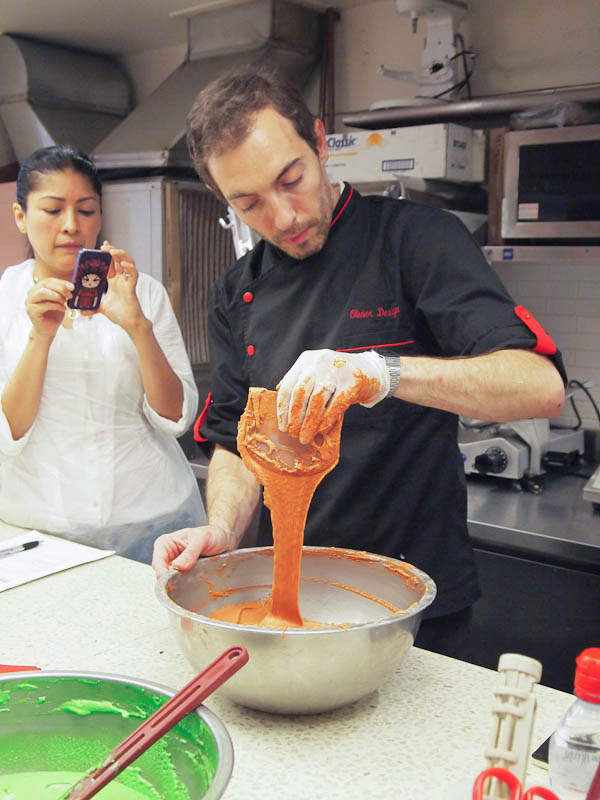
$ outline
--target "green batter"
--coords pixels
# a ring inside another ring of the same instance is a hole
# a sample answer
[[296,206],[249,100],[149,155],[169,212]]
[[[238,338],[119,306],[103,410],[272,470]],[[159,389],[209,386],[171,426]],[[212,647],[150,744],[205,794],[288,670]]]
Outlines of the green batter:
[[[0,679],[0,710],[7,709],[0,717],[0,800],[60,800],[83,775],[100,766],[107,754],[145,719],[165,704],[166,696],[140,686],[96,678],[39,676],[26,682],[19,678]],[[101,800],[190,800],[191,796],[203,798],[216,772],[219,757],[217,744],[208,725],[195,714],[190,714],[157,741],[96,796]]]
[[[31,772],[0,774],[0,800],[22,800],[26,798],[35,798],[35,800],[58,800],[82,777],[81,773],[61,771],[51,771],[46,772]],[[147,795],[126,787],[116,779],[95,795],[102,800],[147,800]]]

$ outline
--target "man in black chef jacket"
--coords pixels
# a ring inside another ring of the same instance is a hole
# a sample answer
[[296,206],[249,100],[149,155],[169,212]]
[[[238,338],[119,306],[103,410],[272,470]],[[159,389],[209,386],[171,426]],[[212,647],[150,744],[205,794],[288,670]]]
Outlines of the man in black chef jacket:
[[[153,564],[159,575],[170,565],[189,569],[199,557],[237,548],[259,498],[260,487],[241,462],[236,449],[237,423],[245,407],[249,386],[279,388],[280,424],[305,441],[345,409],[339,465],[318,486],[307,519],[304,544],[352,548],[404,559],[430,574],[437,586],[437,598],[425,615],[416,645],[466,658],[471,606],[480,593],[467,530],[464,468],[457,442],[458,415],[496,421],[556,416],[564,403],[564,368],[555,344],[527,310],[514,303],[460,221],[450,213],[408,202],[377,196],[363,197],[349,184],[331,184],[324,168],[328,155],[323,123],[308,111],[297,91],[266,72],[245,68],[221,77],[199,94],[188,116],[188,145],[201,179],[263,239],[224,273],[213,288],[209,313],[212,396],[200,433],[214,445],[207,485],[209,525],[158,537]],[[262,508],[257,545],[273,543],[269,512]],[[298,389],[308,390],[308,406],[299,401]],[[345,410],[360,381],[363,390]]]

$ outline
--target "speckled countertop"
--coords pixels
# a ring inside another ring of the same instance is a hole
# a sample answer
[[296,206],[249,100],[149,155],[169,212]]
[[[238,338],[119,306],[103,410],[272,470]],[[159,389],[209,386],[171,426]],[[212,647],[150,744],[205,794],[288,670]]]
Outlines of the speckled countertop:
[[[319,715],[278,716],[243,708],[216,694],[205,702],[224,722],[233,740],[235,759],[233,775],[224,796],[225,800],[281,800],[360,800],[469,798],[473,778],[486,766],[482,755],[492,733],[491,711],[496,673],[488,670],[413,647],[404,663],[380,690],[345,708]],[[176,646],[167,615],[154,596],[154,575],[150,567],[115,555],[0,593],[0,663],[34,665],[44,669],[92,671],[121,674],[180,688],[196,673]],[[551,733],[574,697],[540,685],[536,686],[538,704],[532,745],[536,746]],[[547,783],[547,773],[531,765],[527,783]],[[0,542],[21,531],[0,523]]]

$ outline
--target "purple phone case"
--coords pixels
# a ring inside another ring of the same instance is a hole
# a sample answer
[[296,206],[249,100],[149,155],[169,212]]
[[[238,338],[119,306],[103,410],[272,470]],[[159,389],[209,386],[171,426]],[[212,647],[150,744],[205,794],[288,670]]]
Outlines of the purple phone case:
[[77,261],[72,278],[72,282],[75,287],[72,297],[67,301],[67,307],[83,311],[94,311],[98,309],[103,295],[108,290],[108,281],[107,277],[111,259],[110,253],[101,250],[83,249],[78,252]]

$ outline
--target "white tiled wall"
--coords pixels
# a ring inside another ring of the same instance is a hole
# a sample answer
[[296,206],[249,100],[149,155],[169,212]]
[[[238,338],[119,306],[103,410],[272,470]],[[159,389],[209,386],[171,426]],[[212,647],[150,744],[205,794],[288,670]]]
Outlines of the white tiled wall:
[[[589,263],[565,261],[545,264],[510,262],[497,263],[493,265],[503,282],[518,303],[529,309],[552,337],[562,352],[569,379],[590,383],[589,389],[596,403],[600,408],[600,263]],[[579,390],[573,396],[585,428],[600,429],[600,423],[593,407],[586,394]],[[562,424],[573,424],[577,421],[571,403],[567,400],[562,415],[555,420]]]

